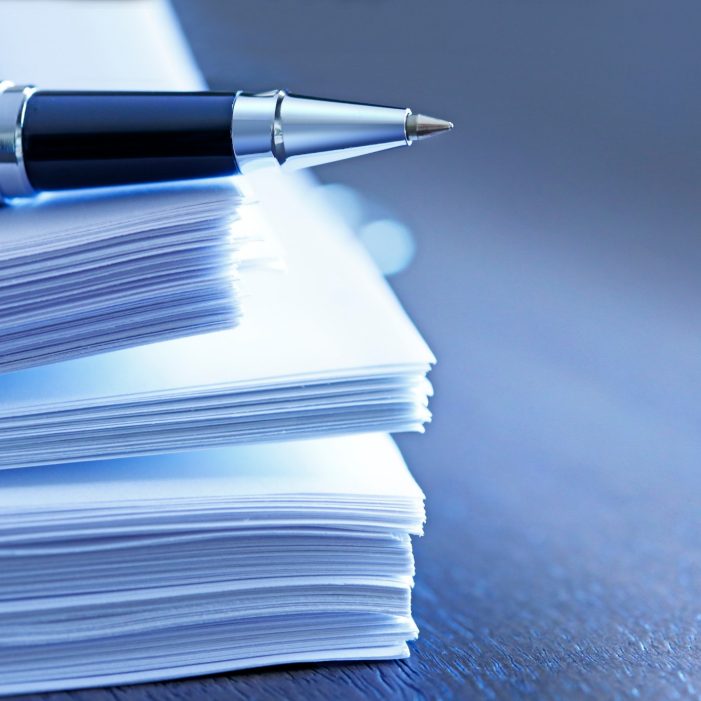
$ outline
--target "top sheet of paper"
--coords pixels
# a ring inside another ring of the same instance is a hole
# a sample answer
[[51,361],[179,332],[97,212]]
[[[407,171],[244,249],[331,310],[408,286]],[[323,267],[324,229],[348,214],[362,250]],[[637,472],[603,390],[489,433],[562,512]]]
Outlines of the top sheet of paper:
[[389,437],[377,433],[343,438],[214,449],[170,455],[121,459],[98,463],[78,463],[0,472],[0,512],[39,508],[87,507],[120,502],[234,498],[246,495],[327,494],[372,495],[422,499],[423,495],[409,473],[397,448]]

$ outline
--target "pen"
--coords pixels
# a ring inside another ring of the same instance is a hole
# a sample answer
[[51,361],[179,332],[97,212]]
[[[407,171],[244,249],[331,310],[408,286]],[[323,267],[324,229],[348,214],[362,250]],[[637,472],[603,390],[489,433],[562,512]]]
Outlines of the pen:
[[409,109],[396,108],[295,96],[280,90],[257,94],[243,93],[89,92],[45,91],[4,81],[0,82],[0,202],[8,198],[32,196],[36,192],[223,176],[273,165],[296,168],[307,167],[400,146],[452,128],[451,122],[412,113]]

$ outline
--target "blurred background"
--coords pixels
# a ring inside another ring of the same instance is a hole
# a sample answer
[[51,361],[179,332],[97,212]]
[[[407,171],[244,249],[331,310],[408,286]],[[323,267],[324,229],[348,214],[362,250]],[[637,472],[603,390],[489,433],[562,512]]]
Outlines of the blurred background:
[[[486,698],[696,698],[701,688],[700,658],[701,582],[701,327],[699,323],[701,224],[701,3],[695,2],[523,0],[287,0],[175,0],[175,6],[199,64],[213,88],[271,89],[402,106],[455,121],[454,133],[407,149],[322,167],[316,175],[391,276],[390,282],[440,360],[434,372],[434,420],[426,436],[401,436],[398,441],[428,498],[427,536],[417,544],[416,616],[423,633],[410,660],[379,672],[387,692],[433,698],[479,694]],[[352,673],[359,690],[379,673],[359,664]],[[287,682],[268,677],[279,691]]]

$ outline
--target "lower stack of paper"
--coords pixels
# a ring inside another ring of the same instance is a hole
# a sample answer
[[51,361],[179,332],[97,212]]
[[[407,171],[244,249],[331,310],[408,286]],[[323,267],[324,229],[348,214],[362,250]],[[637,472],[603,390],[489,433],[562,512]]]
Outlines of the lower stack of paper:
[[417,635],[409,607],[414,565],[409,534],[420,534],[424,518],[423,497],[391,439],[380,434],[314,441],[222,449],[163,456],[0,472],[0,693],[22,693],[161,679],[288,662],[406,657],[406,641]]

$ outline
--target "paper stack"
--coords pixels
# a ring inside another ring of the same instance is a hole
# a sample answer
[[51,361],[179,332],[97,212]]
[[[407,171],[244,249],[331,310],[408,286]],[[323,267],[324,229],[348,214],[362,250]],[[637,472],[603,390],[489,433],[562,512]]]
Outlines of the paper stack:
[[393,658],[407,655],[406,641],[417,636],[409,608],[413,566],[409,533],[420,534],[424,518],[423,498],[390,438],[374,436],[222,449],[187,454],[12,471],[0,474],[0,693],[16,693],[133,682],[305,660]]
[[0,467],[12,467],[199,448],[216,445],[332,435],[351,432],[420,430],[430,416],[426,406],[430,387],[425,377],[434,357],[362,249],[333,214],[315,201],[315,189],[305,180],[269,176],[255,184],[262,204],[275,203],[266,209],[288,265],[286,274],[249,270],[242,281],[248,296],[246,322],[236,329],[148,345],[0,375]]
[[[209,184],[145,193],[126,190],[91,219],[79,194],[46,208],[32,204],[0,220],[0,263],[13,258],[33,290],[30,307],[14,317],[16,342],[31,328],[39,353],[9,345],[0,291],[0,356],[14,347],[13,363],[36,365],[0,374],[0,468],[0,514],[0,695],[163,679],[289,662],[405,657],[417,630],[410,613],[413,563],[410,535],[420,534],[424,518],[423,497],[392,440],[380,431],[420,430],[429,418],[427,373],[434,357],[351,232],[320,202],[312,179],[267,177],[253,180],[259,209],[277,238],[288,269],[283,273],[248,266],[239,276],[247,313],[237,328],[140,345],[161,323],[118,305],[90,316],[91,303],[103,304],[97,277],[80,273],[76,260],[64,257],[71,239],[83,249],[104,246],[107,258],[119,258],[115,229],[171,259],[163,288],[172,293],[179,243],[193,244],[207,288],[218,265],[225,281],[232,243],[224,234],[232,203]],[[37,27],[30,35],[9,34],[0,45],[0,64],[11,78],[52,88],[197,90],[202,87],[167,3],[157,0],[124,3],[5,0],[2,12],[17,24]],[[48,323],[48,307],[69,302],[41,292],[52,278],[43,249],[62,252],[54,261],[68,277],[83,329],[95,323],[93,335],[61,336],[74,317],[61,315],[57,325]],[[185,294],[159,298],[156,311],[198,325],[205,318],[194,303],[193,286]],[[22,259],[21,243],[3,222],[24,218],[31,234],[33,262]],[[122,316],[123,326],[99,332],[99,314]],[[254,226],[232,244],[244,244],[258,236]],[[238,297],[229,297],[229,323],[236,318]],[[174,197],[167,212],[151,204]],[[16,284],[14,274],[0,274],[7,287]],[[62,352],[82,356],[56,363]],[[120,338],[116,328],[140,329]],[[154,233],[173,227],[173,239]]]
[[240,302],[236,282],[239,262],[244,256],[247,242],[244,230],[231,226],[236,219],[240,198],[229,182],[218,181],[165,187],[91,192],[55,197],[44,196],[26,205],[0,208],[0,373],[134,345],[233,327],[240,317]]

